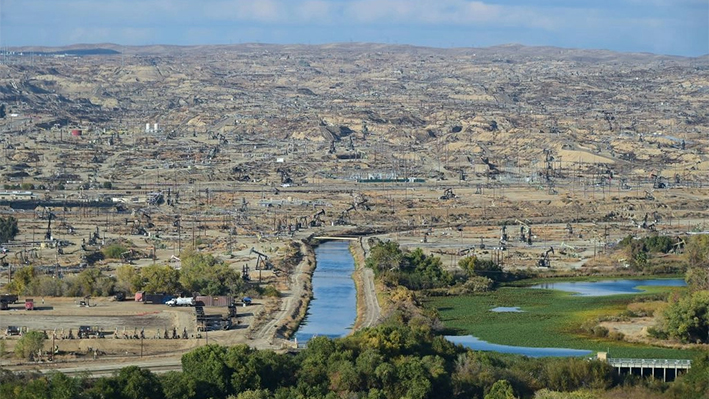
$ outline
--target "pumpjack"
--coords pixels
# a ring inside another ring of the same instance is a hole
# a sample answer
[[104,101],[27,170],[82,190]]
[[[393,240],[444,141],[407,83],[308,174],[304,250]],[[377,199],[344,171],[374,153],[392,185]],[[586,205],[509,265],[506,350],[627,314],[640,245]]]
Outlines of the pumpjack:
[[538,262],[538,267],[545,267],[549,268],[551,266],[550,263],[549,255],[550,253],[554,254],[554,250],[551,246],[540,258]]

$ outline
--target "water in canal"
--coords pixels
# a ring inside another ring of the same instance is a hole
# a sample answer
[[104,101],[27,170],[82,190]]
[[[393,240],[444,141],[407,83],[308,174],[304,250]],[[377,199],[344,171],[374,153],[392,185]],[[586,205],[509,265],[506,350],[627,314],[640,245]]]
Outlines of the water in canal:
[[638,280],[620,279],[618,280],[609,280],[590,282],[569,282],[547,283],[533,286],[530,288],[543,289],[551,289],[577,293],[582,296],[603,296],[623,294],[634,294],[644,292],[636,287],[643,286],[670,286],[675,287],[682,286],[686,286],[686,282],[681,279],[664,279]]
[[326,241],[315,248],[317,266],[312,277],[313,297],[309,305],[308,311],[295,336],[299,343],[304,343],[314,336],[327,336],[333,338],[341,337],[348,334],[356,319],[356,289],[352,277],[355,267],[353,258],[349,250],[350,241]]

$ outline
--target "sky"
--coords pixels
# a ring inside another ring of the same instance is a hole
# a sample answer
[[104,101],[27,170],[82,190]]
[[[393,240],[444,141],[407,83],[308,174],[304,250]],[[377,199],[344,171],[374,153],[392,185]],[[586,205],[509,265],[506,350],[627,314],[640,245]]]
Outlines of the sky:
[[113,43],[125,45],[170,44],[180,45],[249,43],[314,44],[344,42],[368,42],[443,47],[483,47],[512,43],[573,48],[607,49],[616,51],[698,56],[709,53],[709,0],[351,0],[0,0],[0,45],[13,47],[32,45],[57,46],[81,43]]

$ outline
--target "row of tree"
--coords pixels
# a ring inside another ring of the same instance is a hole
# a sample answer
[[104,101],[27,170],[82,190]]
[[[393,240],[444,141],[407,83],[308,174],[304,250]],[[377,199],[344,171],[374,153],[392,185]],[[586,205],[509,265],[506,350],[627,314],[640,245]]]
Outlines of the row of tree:
[[377,240],[370,242],[370,255],[366,260],[365,265],[373,270],[378,278],[389,287],[402,286],[415,290],[437,288],[448,286],[454,282],[453,274],[443,270],[440,258],[424,254],[420,248],[413,251],[402,250],[397,242],[389,241],[383,242]]
[[[404,398],[416,399],[435,398],[470,398],[493,399],[573,397],[593,398],[604,397],[603,392],[622,385],[626,390],[640,384],[638,379],[630,377],[624,380],[614,375],[611,367],[604,362],[573,358],[555,358],[539,359],[498,355],[472,351],[420,330],[401,325],[390,324],[366,329],[346,338],[332,340],[325,337],[313,338],[306,349],[295,354],[252,349],[244,345],[225,347],[214,345],[203,346],[183,355],[181,372],[170,372],[158,376],[145,369],[126,367],[114,376],[95,379],[83,377],[73,378],[63,375],[15,374],[0,370],[0,396],[4,399],[99,399],[218,399],[363,398],[367,399]],[[657,383],[653,389],[668,398],[706,398],[709,391],[709,355],[694,360],[692,370],[672,385]],[[588,393],[583,395],[571,393],[581,389]],[[557,396],[553,392],[565,392]]]
[[651,330],[652,334],[659,338],[673,338],[683,342],[692,343],[709,343],[709,235],[701,234],[688,237],[684,249],[684,255],[687,265],[686,280],[688,287],[688,291],[681,295],[674,294],[669,297],[669,306],[664,310],[662,320],[658,328]]
[[97,268],[88,268],[76,275],[57,278],[53,275],[42,274],[32,266],[20,268],[14,272],[12,282],[5,287],[8,292],[20,295],[51,296],[69,296],[73,297],[113,295],[117,292],[132,293],[141,290],[154,293],[183,293],[190,294],[198,292],[204,295],[237,295],[251,289],[243,280],[240,273],[210,254],[189,250],[182,253],[180,271],[169,265],[156,264],[139,268],[129,265],[118,266],[115,275],[107,275]]

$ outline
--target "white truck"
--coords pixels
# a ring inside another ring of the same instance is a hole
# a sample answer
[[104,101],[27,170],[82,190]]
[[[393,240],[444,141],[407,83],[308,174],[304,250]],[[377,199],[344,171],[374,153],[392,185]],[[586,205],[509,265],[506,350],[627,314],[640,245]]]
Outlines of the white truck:
[[171,306],[195,306],[195,302],[194,298],[190,297],[188,298],[174,298],[166,302],[166,305]]

